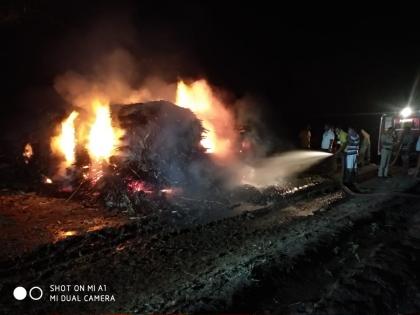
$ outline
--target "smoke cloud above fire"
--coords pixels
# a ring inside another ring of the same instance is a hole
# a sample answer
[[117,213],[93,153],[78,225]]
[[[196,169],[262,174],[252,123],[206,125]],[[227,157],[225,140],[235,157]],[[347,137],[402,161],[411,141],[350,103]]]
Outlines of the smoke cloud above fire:
[[55,89],[66,101],[75,106],[82,108],[86,110],[90,110],[91,102],[97,100],[107,103],[122,104],[126,104],[150,101],[158,99],[165,99],[173,102],[175,99],[176,87],[176,83],[168,83],[155,76],[151,76],[136,84],[140,79],[141,71],[138,60],[132,54],[125,50],[121,49],[116,49],[99,57],[89,73],[83,74],[70,70],[63,74],[57,76],[54,83]]

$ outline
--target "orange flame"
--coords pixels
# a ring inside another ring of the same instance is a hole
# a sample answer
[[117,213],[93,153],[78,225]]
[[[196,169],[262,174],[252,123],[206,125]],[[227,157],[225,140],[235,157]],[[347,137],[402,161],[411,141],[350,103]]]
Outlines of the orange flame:
[[27,143],[24,148],[22,155],[24,158],[25,163],[28,164],[30,159],[32,158],[33,154],[33,149],[30,143]]
[[218,157],[227,157],[233,155],[233,145],[235,140],[234,123],[232,115],[226,108],[214,95],[208,83],[204,80],[200,80],[188,85],[181,81],[178,82],[176,94],[176,105],[189,109],[200,119],[205,130],[201,144],[205,148],[207,153],[212,153]]
[[92,158],[96,161],[109,161],[110,156],[114,153],[117,147],[119,138],[121,136],[121,132],[118,128],[113,128],[111,118],[109,106],[101,104],[99,101],[94,101],[93,106],[95,114],[95,119],[91,127],[88,137],[88,142],[86,147],[91,158]]
[[78,115],[77,111],[73,111],[61,124],[61,131],[59,135],[55,137],[53,137],[51,143],[51,147],[53,152],[63,156],[65,160],[65,168],[73,164],[75,160],[75,152],[76,142],[75,129],[74,122]]

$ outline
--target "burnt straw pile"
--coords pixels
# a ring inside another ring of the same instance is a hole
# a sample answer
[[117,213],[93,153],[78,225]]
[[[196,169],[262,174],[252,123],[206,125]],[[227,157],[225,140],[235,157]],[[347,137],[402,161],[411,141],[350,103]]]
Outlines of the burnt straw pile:
[[151,206],[151,202],[165,201],[175,194],[184,193],[191,195],[201,194],[210,190],[222,180],[220,172],[200,143],[204,131],[200,120],[189,110],[165,101],[152,102],[127,105],[113,105],[111,109],[120,126],[124,131],[121,146],[118,151],[118,155],[111,158],[112,165],[95,185],[95,189],[108,207],[121,208],[132,210],[146,205]]

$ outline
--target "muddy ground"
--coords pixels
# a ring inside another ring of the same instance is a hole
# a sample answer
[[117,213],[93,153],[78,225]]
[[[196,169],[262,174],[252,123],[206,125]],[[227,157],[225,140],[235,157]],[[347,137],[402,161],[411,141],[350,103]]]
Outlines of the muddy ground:
[[50,197],[42,196],[32,193],[17,192],[4,189],[0,193],[0,226],[2,233],[0,233],[0,257],[5,257],[12,258],[33,251],[39,246],[44,244],[56,242],[64,239],[70,236],[82,234],[102,229],[105,227],[114,227],[122,225],[129,221],[128,217],[119,212],[105,211],[99,207],[85,205],[76,201]]
[[[214,221],[182,226],[161,222],[157,216],[125,221],[114,217],[110,225],[94,231],[83,233],[53,242],[47,242],[16,258],[2,260],[0,264],[0,304],[4,314],[129,314],[186,312],[191,313],[227,313],[326,314],[412,314],[420,311],[420,184],[407,176],[398,175],[386,180],[373,179],[361,184],[365,194],[349,194],[333,185],[314,190],[295,198],[259,205],[229,208],[230,215]],[[115,297],[113,302],[56,302],[49,299],[55,295],[91,295],[86,292],[51,292],[51,284],[65,284],[106,285],[106,292],[95,292]],[[44,295],[39,301],[15,301],[11,293],[18,284],[27,288],[38,286],[43,289]]]

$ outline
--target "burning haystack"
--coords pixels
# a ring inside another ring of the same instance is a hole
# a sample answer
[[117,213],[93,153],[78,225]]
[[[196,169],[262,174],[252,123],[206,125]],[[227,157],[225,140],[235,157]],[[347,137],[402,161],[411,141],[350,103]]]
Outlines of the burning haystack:
[[101,188],[101,193],[108,206],[133,208],[140,205],[154,197],[169,196],[180,191],[187,191],[191,193],[208,189],[218,180],[216,168],[201,143],[204,130],[200,121],[189,109],[183,108],[166,101],[156,101],[129,105],[112,105],[111,110],[124,133],[118,153],[111,160],[114,167],[109,169],[98,184]]
[[72,90],[72,111],[56,127],[50,141],[51,163],[43,181],[51,190],[71,194],[70,199],[77,195],[92,200],[100,196],[109,207],[133,208],[139,204],[140,200],[154,200],[154,197],[167,197],[182,192],[192,197],[204,197],[215,193],[218,189],[221,177],[226,171],[220,171],[218,166],[234,161],[237,141],[233,115],[215,95],[205,79],[187,84],[180,80],[177,85],[175,103],[160,101],[126,104],[126,98],[113,98],[104,90]]

